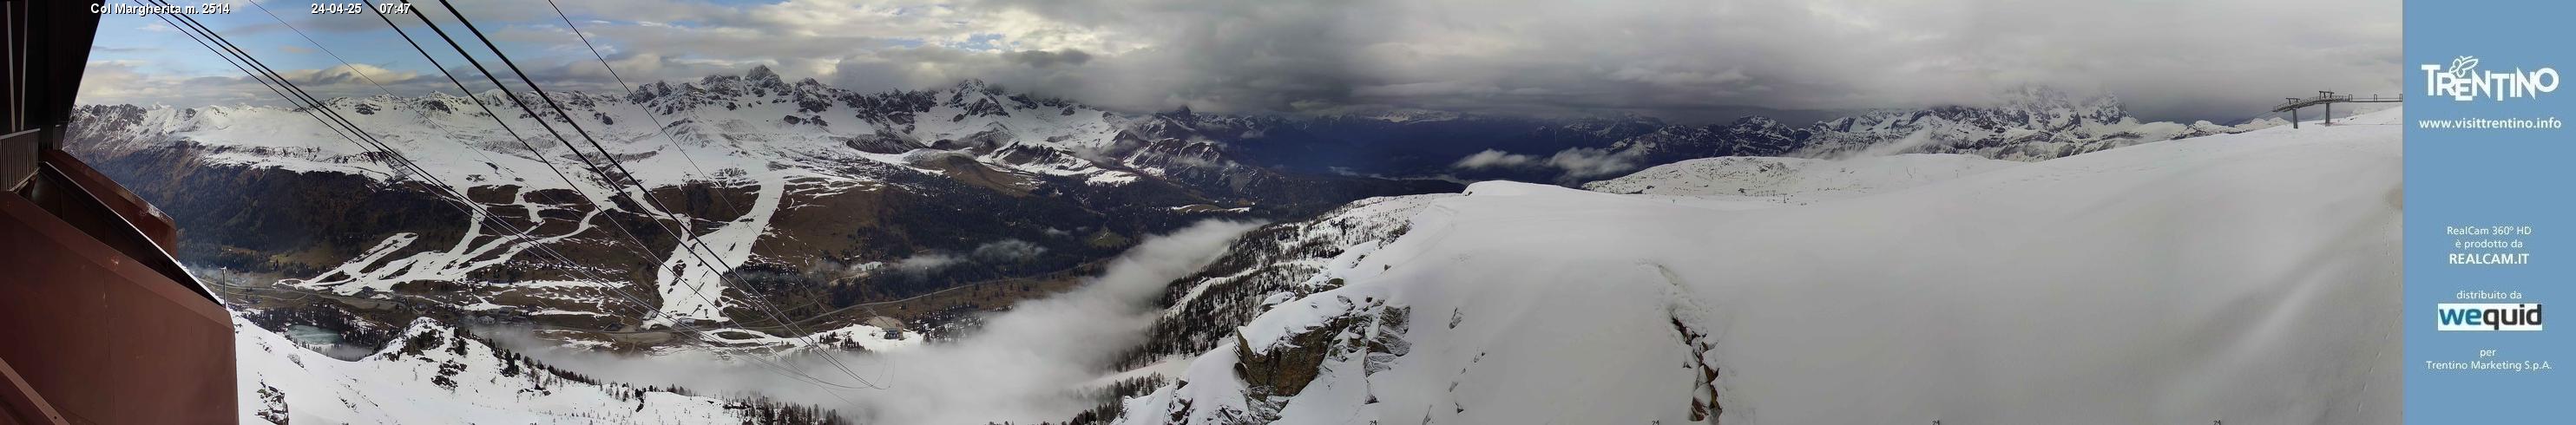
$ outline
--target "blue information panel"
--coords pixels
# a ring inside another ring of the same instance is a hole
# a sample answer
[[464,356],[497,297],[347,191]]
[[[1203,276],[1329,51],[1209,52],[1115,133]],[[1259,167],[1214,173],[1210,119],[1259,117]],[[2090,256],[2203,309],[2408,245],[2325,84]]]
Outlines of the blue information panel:
[[2576,28],[2567,24],[2576,14],[2576,1],[2416,1],[2405,3],[2405,200],[2404,409],[2407,423],[2576,423],[2576,376],[2561,368],[2576,367],[2576,340],[2565,333],[2576,329],[2548,327],[2545,305],[2576,297],[2568,288],[2576,260],[2568,246],[2576,241],[2576,142],[2561,122],[2576,103],[2576,88],[2561,90],[2562,69],[2576,72]]

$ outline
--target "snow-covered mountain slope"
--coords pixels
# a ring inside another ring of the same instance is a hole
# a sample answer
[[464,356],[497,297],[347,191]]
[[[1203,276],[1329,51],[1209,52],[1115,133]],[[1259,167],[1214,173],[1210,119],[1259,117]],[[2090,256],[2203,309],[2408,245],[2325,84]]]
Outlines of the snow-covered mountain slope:
[[[596,175],[563,184],[523,146],[492,123],[482,107],[496,111],[559,168],[581,166],[564,142],[591,149],[580,133],[587,133],[651,187],[709,179],[744,184],[762,181],[774,164],[800,171],[820,170],[821,178],[875,182],[869,175],[817,165],[833,162],[874,162],[911,165],[900,155],[913,149],[939,147],[974,148],[987,156],[1019,145],[1063,154],[1114,147],[1121,130],[1117,116],[1060,101],[1031,98],[972,81],[944,90],[866,94],[834,89],[809,80],[790,85],[762,67],[744,76],[716,75],[694,83],[645,85],[633,96],[563,92],[551,93],[573,116],[558,115],[530,92],[518,99],[536,107],[554,129],[550,131],[497,91],[469,98],[440,94],[419,98],[372,97],[332,99],[330,106],[449,182],[508,181],[534,190],[596,185]],[[389,169],[300,111],[265,107],[184,108],[119,106],[84,106],[88,150],[112,152],[152,148],[180,139],[220,147],[211,160],[299,170],[334,171],[383,176]],[[1066,154],[1040,159],[1028,158],[1008,167],[1017,172],[1112,178],[1134,175]]]
[[1842,157],[1899,153],[1963,153],[1999,159],[2030,161],[2049,159],[2142,143],[2236,132],[2248,129],[2210,123],[2143,122],[2128,115],[2117,99],[2106,95],[2080,100],[2060,91],[2042,87],[2025,87],[2003,95],[1992,105],[1979,107],[1957,106],[1910,110],[1879,110],[1845,118],[1823,121],[1809,127],[1813,135],[1792,154],[1807,157]]
[[1925,423],[2394,423],[2399,372],[2385,363],[2396,344],[2401,171],[2400,110],[2362,116],[2336,127],[2278,128],[2150,144],[2007,167],[1899,190],[1806,205],[1716,210],[1650,198],[1505,182],[1475,183],[1461,196],[1427,200],[1393,240],[1343,252],[1309,281],[1337,281],[1332,288],[1279,300],[1195,359],[1173,382],[1124,401],[1119,423]]
[[[1640,168],[1700,158],[1735,156],[1774,156],[1831,159],[1914,153],[1961,154],[2015,161],[2037,161],[2150,142],[2247,131],[2264,127],[2265,121],[2232,126],[2209,123],[2144,122],[2128,115],[2115,97],[2078,98],[2046,87],[2026,87],[2000,94],[1993,102],[1916,108],[1879,109],[1798,125],[1760,116],[1747,116],[1730,123],[1700,126],[1645,123],[1643,129],[1603,134],[1596,144],[1557,146],[1541,150],[1507,146],[1450,155],[1448,168],[1462,176],[1567,183],[1580,183],[1620,175]],[[1539,134],[1586,134],[1573,131],[1548,131]],[[1641,125],[1606,127],[1633,129]]]
[[307,349],[280,335],[243,320],[235,320],[242,423],[355,423],[378,424],[467,423],[822,423],[829,420],[829,412],[756,400],[738,400],[685,394],[685,390],[609,383],[553,368],[515,353],[497,349],[482,340],[424,317],[403,331],[398,343],[356,361],[338,360]]
[[[1106,147],[1118,133],[1106,113],[1001,93],[998,89],[970,83],[946,91],[858,94],[825,87],[810,80],[789,86],[762,67],[745,76],[711,76],[695,84],[649,84],[633,97],[559,92],[555,96],[574,116],[565,117],[543,108],[547,121],[520,112],[497,91],[470,98],[436,95],[420,98],[335,98],[330,105],[461,193],[498,192],[480,202],[522,226],[541,230],[558,224],[567,228],[527,243],[484,225],[480,211],[461,224],[466,234],[445,246],[427,246],[417,233],[389,234],[346,263],[288,285],[346,295],[395,292],[395,285],[417,282],[477,283],[477,274],[534,256],[530,249],[584,236],[601,245],[617,245],[627,234],[599,229],[613,210],[648,219],[670,215],[687,219],[655,223],[698,238],[706,252],[667,243],[636,254],[660,262],[647,289],[660,301],[647,325],[666,325],[675,320],[730,321],[723,271],[752,260],[754,247],[771,234],[782,207],[797,208],[849,192],[928,189],[898,187],[897,174],[946,175],[996,169],[984,183],[1022,192],[1038,186],[1035,175],[1061,175],[1101,185],[1135,181],[1137,176],[1072,157],[1064,149]],[[199,147],[205,164],[358,175],[388,180],[419,180],[384,164],[299,111],[257,107],[169,108],[85,107],[78,137],[85,139],[84,153],[106,156],[178,145]],[[988,157],[944,164],[904,152],[969,139],[995,144],[973,147],[988,155],[1022,141],[1060,154],[1005,166]],[[659,192],[648,200],[620,196],[633,189],[586,168],[612,156],[624,164],[609,174],[632,177],[654,191],[700,183],[720,188],[690,200]],[[478,103],[500,113],[532,147],[504,133]],[[591,306],[575,310],[606,314],[602,293],[564,300]],[[663,212],[666,201],[678,205],[722,203]],[[598,140],[606,156],[592,148],[580,132]],[[531,93],[519,101],[542,105]]]
[[1902,154],[1834,160],[1778,157],[1723,157],[1695,159],[1652,167],[1614,179],[1585,183],[1583,189],[1611,193],[1661,195],[1799,204],[1816,201],[1845,198],[1912,187],[2023,164],[1962,154]]
[[[417,98],[377,97],[332,99],[328,105],[445,181],[463,186],[512,185],[530,190],[567,189],[614,192],[605,180],[581,167],[613,157],[649,188],[701,181],[743,187],[789,181],[844,191],[887,184],[886,173],[905,172],[959,174],[956,164],[990,168],[997,185],[1035,190],[1045,175],[1093,185],[1118,186],[1149,178],[1188,180],[1199,172],[1248,180],[1263,173],[1237,168],[1238,157],[1214,142],[1169,130],[1197,122],[1188,115],[1122,115],[1056,99],[1035,97],[974,80],[937,90],[861,93],[830,87],[810,79],[788,84],[763,66],[742,75],[712,75],[695,82],[645,84],[632,95],[556,92],[550,94],[571,116],[557,113],[533,93],[518,93],[516,101],[496,90],[467,97],[437,94]],[[204,145],[208,161],[303,171],[331,171],[388,178],[398,173],[299,110],[264,107],[179,108],[92,104],[79,108],[74,134],[84,151],[107,155],[185,144]],[[967,164],[947,163],[923,150],[964,153]],[[493,124],[485,108],[501,113],[518,138]],[[575,177],[566,184],[539,157]],[[1216,195],[1243,191],[1197,187]],[[536,108],[534,116],[515,106],[522,102]]]
[[1308,220],[1267,225],[1247,233],[1227,248],[1226,254],[1198,273],[1168,284],[1157,304],[1165,308],[1163,316],[1154,325],[1147,343],[1123,360],[1124,366],[1139,367],[1194,355],[1210,349],[1255,315],[1281,302],[1338,287],[1344,283],[1319,273],[1325,270],[1343,268],[1406,231],[1408,219],[1434,200],[1457,196],[1453,194],[1427,194],[1363,199]]
[[[937,90],[858,93],[806,80],[789,84],[762,67],[743,75],[713,75],[693,82],[646,84],[633,95],[552,92],[569,113],[556,113],[534,94],[342,98],[327,105],[425,169],[428,177],[397,169],[298,110],[264,107],[175,108],[93,104],[76,109],[69,147],[174,215],[189,232],[179,256],[197,266],[271,276],[277,287],[346,299],[404,301],[413,314],[453,320],[474,316],[572,329],[676,329],[683,321],[724,327],[752,320],[773,325],[734,329],[741,341],[799,340],[801,331],[842,328],[876,315],[848,308],[863,302],[908,299],[976,282],[1041,277],[1107,258],[1136,237],[1212,216],[1302,216],[1366,196],[1452,190],[1455,185],[1283,172],[1245,165],[1218,143],[1161,130],[1175,117],[1127,116],[969,81]],[[465,194],[475,208],[459,208],[434,188]],[[912,316],[937,315],[949,305],[918,305]]]
[[2211,123],[2142,122],[2128,115],[2116,98],[2104,95],[2080,100],[2058,90],[2041,87],[2027,87],[2003,94],[1991,105],[1964,105],[1914,109],[1881,109],[1796,127],[1756,116],[1727,125],[1710,127],[1701,134],[1665,133],[1624,140],[1610,147],[1609,155],[1635,159],[1642,164],[1661,164],[1721,152],[1726,155],[1833,158],[1911,153],[1960,153],[2005,160],[2036,161],[2149,142],[2250,130]]
[[[763,67],[741,75],[717,75],[686,83],[653,83],[630,95],[555,93],[571,113],[521,113],[505,95],[337,98],[330,105],[491,211],[465,211],[423,195],[353,206],[319,186],[371,192],[419,192],[426,176],[404,176],[298,111],[273,108],[84,106],[71,129],[76,148],[196,229],[181,256],[197,264],[283,275],[291,287],[343,296],[379,297],[436,287],[467,292],[441,302],[479,314],[605,318],[643,316],[642,321],[546,319],[587,327],[740,322],[760,301],[718,273],[738,267],[802,276],[804,297],[832,297],[834,306],[948,289],[938,282],[1023,277],[1107,257],[1126,236],[1168,229],[1198,216],[1238,214],[1295,219],[1362,196],[1445,190],[1445,182],[1292,175],[1264,166],[1394,151],[1399,158],[1436,154],[1441,146],[1565,149],[1539,167],[1566,167],[1562,174],[1504,172],[1495,176],[1570,183],[1670,161],[1728,155],[1841,155],[1927,151],[2032,160],[2126,143],[2233,130],[2134,122],[2108,97],[2077,102],[2054,90],[2025,89],[1996,106],[1883,111],[1796,128],[1758,117],[1723,126],[1677,126],[1641,117],[1552,121],[1413,111],[1322,117],[1232,116],[1177,112],[1122,115],[970,81],[939,90],[858,93],[806,81],[788,83]],[[912,259],[960,257],[991,246],[1036,245],[1036,257],[925,280],[885,274]],[[639,199],[582,163],[602,158],[601,148],[650,191]],[[533,231],[528,241],[482,223],[493,218]],[[362,176],[362,183],[313,184],[316,175]],[[484,108],[499,112],[528,146],[492,123]],[[656,234],[668,229],[706,247],[683,247]],[[538,261],[549,250],[568,252],[573,264]],[[276,189],[236,195],[237,186]],[[493,282],[542,282],[543,289]],[[864,285],[814,286],[854,279]],[[517,102],[548,103],[524,93]]]

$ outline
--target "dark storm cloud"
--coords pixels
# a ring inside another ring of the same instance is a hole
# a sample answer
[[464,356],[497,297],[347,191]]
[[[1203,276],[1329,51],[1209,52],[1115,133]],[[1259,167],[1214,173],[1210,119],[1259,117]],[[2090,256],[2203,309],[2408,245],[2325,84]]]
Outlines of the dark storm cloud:
[[1045,68],[1060,65],[1080,65],[1091,60],[1091,55],[1080,50],[1068,48],[1053,52],[1040,50],[1022,51],[1004,55],[1010,60],[1014,62],[1037,68]]
[[[1777,112],[1982,103],[2029,84],[2120,96],[2141,118],[2234,120],[2258,114],[2280,98],[2321,90],[2393,94],[2401,81],[2399,4],[2396,0],[2243,2],[2230,0],[2098,1],[2018,0],[1605,0],[1578,2],[1534,0],[793,0],[745,6],[692,0],[562,1],[563,6],[630,82],[685,80],[766,65],[791,80],[809,77],[856,90],[918,89],[977,78],[1012,88],[1127,111],[1166,110],[1181,106],[1212,112],[1325,112],[1402,108],[1536,115],[1644,114],[1684,122]],[[549,88],[613,90],[617,84],[543,2],[458,1],[460,7]],[[363,34],[384,29],[374,20],[342,19],[297,24],[309,32]],[[422,64],[389,63],[392,68],[434,73]],[[430,10],[430,18],[452,21],[443,11]]]
[[1315,2],[1233,1],[1121,1],[1064,2],[996,0],[972,6],[1023,11],[1082,29],[1139,41],[1146,47],[1100,58],[1081,73],[1057,76],[1058,80],[1079,85],[1054,90],[1067,96],[1132,109],[1166,109],[1183,106],[1214,112],[1281,112],[1345,106],[1362,83],[1374,78],[1354,50],[1393,36],[1391,23],[1359,16],[1388,6],[1374,2],[1328,0]]
[[2243,117],[2284,96],[2321,90],[2393,92],[2398,84],[2399,7],[2396,2],[2076,1],[1695,1],[1621,0],[1588,2],[1490,1],[1319,2],[1107,0],[992,0],[975,6],[1022,10],[1089,29],[1147,40],[1151,47],[1096,61],[1125,75],[1083,76],[1109,87],[1168,87],[1166,100],[1222,109],[1300,110],[1374,105],[1535,113],[1621,110],[1678,118],[1747,106],[1789,109],[1840,109],[1984,102],[1996,93],[2031,84],[2122,96],[2140,115],[2159,119]]

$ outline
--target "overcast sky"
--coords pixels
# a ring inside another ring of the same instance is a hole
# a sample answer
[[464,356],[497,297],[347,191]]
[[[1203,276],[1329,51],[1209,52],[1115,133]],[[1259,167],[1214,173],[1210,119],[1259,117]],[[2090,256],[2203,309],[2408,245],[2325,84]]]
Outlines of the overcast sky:
[[[1979,104],[2006,90],[2031,84],[2116,95],[2143,119],[2234,121],[2260,114],[2282,98],[2323,90],[2394,94],[2403,79],[2399,1],[2083,0],[1608,0],[1574,1],[1508,0],[785,0],[557,0],[628,81],[685,80],[767,64],[790,80],[812,78],[843,88],[872,91],[944,86],[969,77],[1121,111],[1163,110],[1186,105],[1198,111],[1312,113],[1391,107],[1531,115],[1642,114],[1690,123],[1752,107],[1801,110]],[[236,0],[236,13],[196,17],[309,89],[331,95],[368,95],[387,90],[406,95],[456,89],[374,15],[312,15],[309,2],[263,0],[255,3],[321,43],[319,49],[247,0]],[[83,103],[279,104],[271,94],[156,18],[119,15],[104,18],[83,88]],[[548,90],[619,90],[612,78],[544,1],[477,1],[455,4]],[[460,78],[481,79],[413,16],[395,17]],[[453,17],[426,0],[421,11],[456,37],[467,37]],[[346,68],[323,49],[357,64]]]

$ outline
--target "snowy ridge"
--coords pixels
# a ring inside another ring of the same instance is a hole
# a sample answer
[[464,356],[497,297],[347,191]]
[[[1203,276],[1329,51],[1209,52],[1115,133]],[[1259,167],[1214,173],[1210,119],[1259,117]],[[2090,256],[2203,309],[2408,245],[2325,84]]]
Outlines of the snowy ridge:
[[[1320,257],[1289,256],[1266,258],[1259,265],[1291,269],[1275,273],[1286,275],[1309,275],[1350,258],[1362,257],[1378,243],[1391,239],[1404,225],[1402,218],[1409,216],[1433,200],[1455,195],[1431,194],[1362,199],[1310,221],[1284,224],[1262,233],[1267,239],[1247,238],[1246,246],[1229,249],[1242,252],[1296,252],[1298,247],[1309,246],[1346,247],[1338,254]],[[1169,304],[1182,305],[1191,303],[1212,286],[1235,284],[1261,270],[1246,269],[1229,275],[1197,279],[1179,286],[1187,291]],[[1303,283],[1311,286],[1326,284],[1321,279],[1307,278]]]
[[2117,99],[2106,95],[2079,99],[2059,90],[2033,86],[2002,93],[1991,102],[1918,108],[1875,109],[1797,126],[1760,115],[1741,118],[1731,123],[1708,125],[1668,125],[1646,118],[1600,122],[1577,122],[1552,130],[1582,138],[1605,139],[1600,145],[1567,147],[1553,152],[1488,149],[1455,159],[1448,168],[1461,172],[1502,173],[1508,180],[1547,181],[1525,174],[1552,172],[1556,182],[1572,184],[1614,176],[1645,167],[1711,157],[1750,156],[1837,159],[1905,154],[1959,154],[2013,161],[2039,161],[2151,142],[2248,131],[2272,125],[2267,120],[2232,126],[2200,121],[2189,123],[2145,122],[2128,115]]
[[1798,204],[1823,200],[1838,199],[1912,187],[2023,164],[1960,154],[1905,154],[1835,160],[1775,157],[1723,157],[1696,159],[1655,166],[1618,178],[1587,183],[1582,188],[1600,192]]
[[[419,235],[394,234],[377,243],[377,248],[319,276],[292,280],[291,285],[343,295],[386,293],[409,281],[473,283],[471,276],[498,265],[531,259],[529,250],[600,229],[608,210],[648,217],[677,217],[661,223],[698,237],[708,251],[692,255],[688,246],[651,254],[663,263],[652,275],[660,306],[648,325],[667,326],[676,321],[729,322],[724,311],[736,304],[717,274],[755,259],[752,248],[776,232],[769,224],[789,196],[810,198],[854,191],[887,190],[889,173],[974,174],[1026,193],[1037,184],[1026,176],[1068,176],[1094,186],[1122,186],[1151,175],[1213,162],[1175,161],[1130,131],[1143,122],[1057,100],[1032,98],[971,80],[943,90],[856,94],[807,80],[788,84],[763,67],[742,76],[717,75],[692,83],[645,84],[634,96],[552,92],[570,116],[541,108],[537,116],[526,115],[497,90],[466,97],[437,94],[410,99],[385,96],[332,99],[327,104],[462,193],[498,187],[508,199],[476,199],[489,208],[511,207],[525,216],[500,217],[527,229],[544,228],[547,213],[578,215],[567,231],[534,233],[535,241],[521,241],[502,229],[487,228],[483,212],[473,211],[466,238],[450,247],[412,247]],[[134,152],[177,144],[195,149],[206,164],[359,175],[388,182],[428,182],[392,169],[300,111],[262,107],[81,106],[75,132],[93,152]],[[749,209],[734,218],[694,216],[691,211],[661,211],[652,202],[619,202],[616,198],[635,189],[585,170],[583,159],[606,162],[569,124],[578,124],[660,201],[678,202],[660,191],[692,183],[750,190]],[[483,108],[494,110],[539,152],[533,152],[493,124]],[[577,190],[590,198],[566,201],[558,189]],[[596,305],[599,293],[562,301]],[[524,103],[542,105],[534,94],[521,94]],[[586,242],[616,244],[625,236],[610,232],[614,239]]]
[[[1125,359],[1126,366],[1139,367],[1200,354],[1226,339],[1240,326],[1276,304],[1338,287],[1344,283],[1321,271],[1347,268],[1407,230],[1408,218],[1440,199],[1457,196],[1453,194],[1429,194],[1362,199],[1309,220],[1273,224],[1251,231],[1228,247],[1226,256],[1192,276],[1169,284],[1160,304],[1167,306],[1153,328],[1149,344]],[[1163,370],[1178,369],[1175,365],[1164,365]]]
[[1916,110],[1876,110],[1852,117],[1823,121],[1809,127],[1815,136],[1789,156],[1814,157],[1841,157],[1903,153],[1963,153],[1999,159],[2027,161],[2042,160],[2142,143],[2251,130],[2201,121],[2191,123],[2143,122],[2127,115],[2116,98],[2105,95],[2078,100],[2061,91],[2042,87],[2026,87],[2003,94],[1991,105],[1942,107]]
[[1718,210],[1641,197],[1505,182],[1476,183],[1462,196],[1431,200],[1394,241],[1318,274],[1348,283],[1274,305],[1193,362],[1176,382],[1124,401],[1118,423],[1540,423],[2197,423],[2392,423],[2397,417],[2398,371],[2382,364],[2397,347],[2397,308],[2401,110],[2354,117],[2349,125],[2301,129],[2277,128],[2130,147],[1968,174],[1903,190],[1798,206]]
[[761,423],[763,410],[774,407],[619,384],[586,382],[587,378],[565,375],[520,356],[509,354],[427,318],[412,323],[395,345],[356,361],[339,360],[305,349],[285,337],[236,318],[237,357],[243,423],[351,423],[392,424],[440,421],[463,423]]

